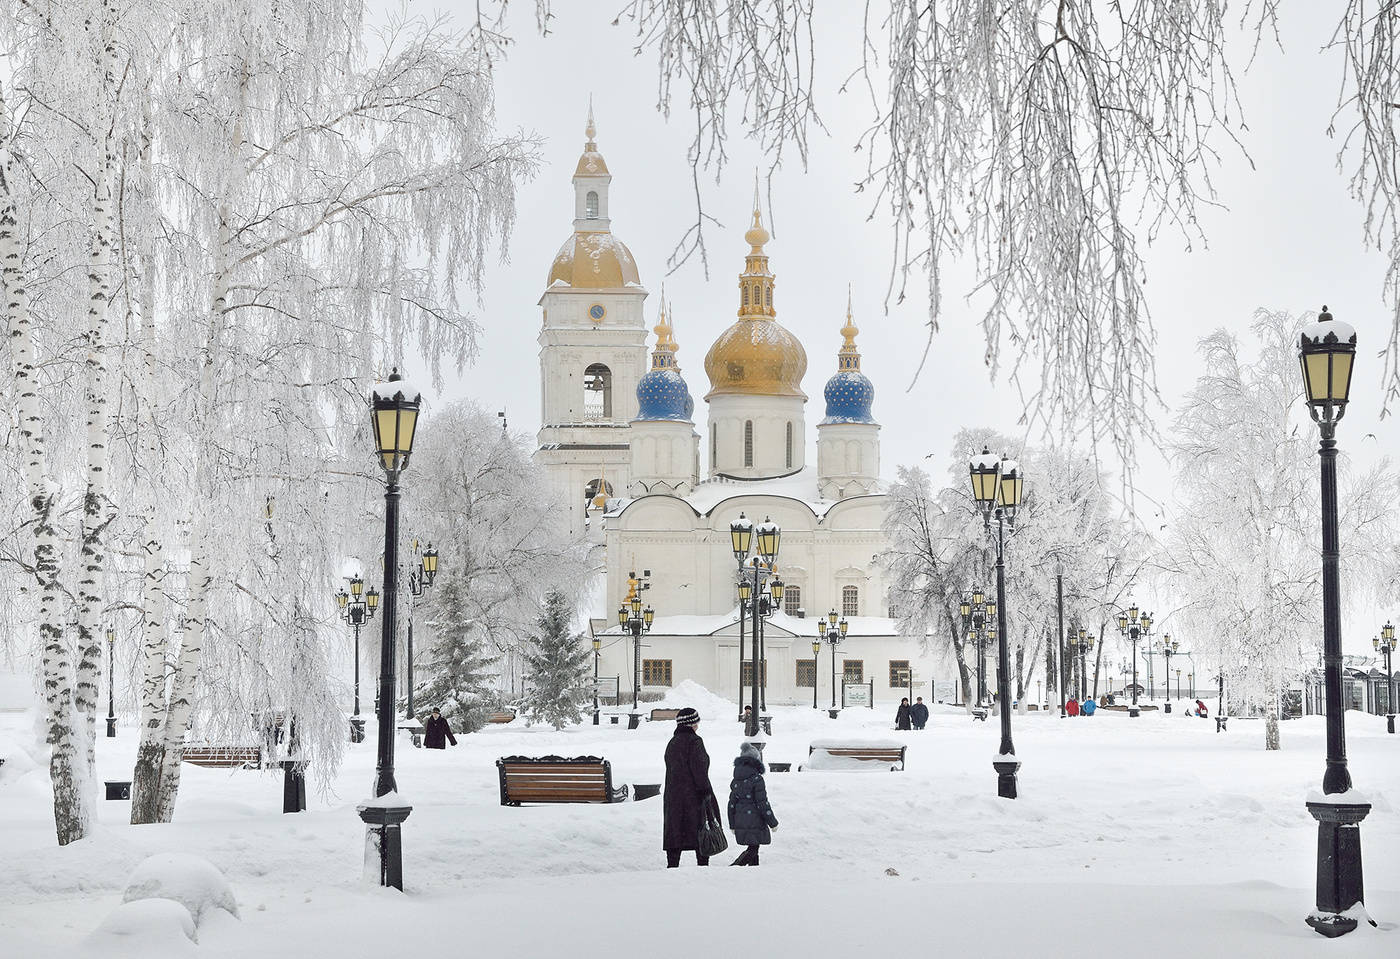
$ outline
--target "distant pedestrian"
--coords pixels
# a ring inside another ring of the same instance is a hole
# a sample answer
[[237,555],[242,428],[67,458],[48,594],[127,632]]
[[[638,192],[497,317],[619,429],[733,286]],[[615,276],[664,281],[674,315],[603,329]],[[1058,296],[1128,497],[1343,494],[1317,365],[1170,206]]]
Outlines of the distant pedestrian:
[[916,702],[910,709],[910,718],[913,729],[918,730],[924,729],[929,717],[929,711],[928,706],[924,704],[922,697],[916,697]]
[[707,810],[713,810],[718,819],[718,805],[709,777],[710,760],[702,739],[698,735],[699,714],[693,707],[679,709],[676,719],[676,729],[665,750],[665,782],[663,796],[663,842],[668,868],[678,868],[682,851],[696,850],[697,865],[707,866],[710,858],[698,851],[698,834]]
[[424,727],[424,747],[431,749],[445,749],[448,740],[454,747],[457,742],[446,719],[440,713],[439,708],[432,708],[431,715]]
[[1068,697],[1065,706],[1066,714],[1071,717],[1077,717],[1080,711],[1079,704],[1074,697]]
[[744,742],[735,761],[728,804],[728,824],[735,834],[737,844],[748,847],[732,864],[738,866],[759,866],[759,846],[771,843],[771,829],[777,829],[778,823],[768,799],[763,775],[765,771],[760,752],[751,742]]
[[1209,714],[1206,705],[1199,698],[1196,702],[1196,706],[1195,715],[1201,718],[1207,718]]
[[1090,698],[1086,698],[1081,708],[1082,714],[1086,716],[1093,716],[1097,708],[1097,703],[1091,696]]
[[908,697],[902,698],[896,714],[895,722],[897,730],[909,730],[911,727],[911,713]]

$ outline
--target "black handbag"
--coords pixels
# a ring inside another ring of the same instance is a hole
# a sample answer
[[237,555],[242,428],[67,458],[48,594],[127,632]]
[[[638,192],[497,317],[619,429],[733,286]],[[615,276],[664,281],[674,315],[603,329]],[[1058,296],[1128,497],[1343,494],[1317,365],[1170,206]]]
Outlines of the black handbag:
[[712,799],[705,804],[704,817],[698,830],[697,843],[697,854],[708,858],[720,854],[728,848],[729,843],[718,813],[717,804]]

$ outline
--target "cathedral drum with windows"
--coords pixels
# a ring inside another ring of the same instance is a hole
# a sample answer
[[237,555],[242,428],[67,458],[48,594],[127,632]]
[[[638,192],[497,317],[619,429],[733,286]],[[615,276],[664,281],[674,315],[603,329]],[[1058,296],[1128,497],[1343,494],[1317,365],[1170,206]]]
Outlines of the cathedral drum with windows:
[[[876,557],[889,545],[883,530],[885,499],[879,484],[879,425],[873,417],[874,386],[862,371],[849,293],[835,369],[825,385],[815,468],[807,460],[806,395],[807,352],[797,336],[780,324],[763,220],[755,194],[738,294],[737,317],[718,333],[705,357],[707,417],[697,433],[692,395],[677,360],[676,311],[666,302],[656,310],[655,345],[648,365],[642,289],[631,253],[609,232],[607,167],[598,153],[590,110],[585,151],[576,170],[574,234],[555,259],[541,304],[542,424],[537,458],[576,504],[575,520],[605,543],[607,583],[593,626],[603,639],[601,671],[629,685],[635,668],[649,693],[689,679],[736,701],[741,677],[736,563],[728,527],[742,514],[756,522],[769,517],[783,529],[777,568],[786,585],[782,607],[765,622],[766,701],[811,704],[814,684],[822,707],[832,701],[832,647],[827,642],[814,662],[811,641],[824,635],[828,610],[847,619],[847,636],[835,647],[837,686],[870,684],[877,709],[896,704],[913,670],[915,684],[935,677],[935,664],[918,643],[897,636]],[[649,601],[657,613],[636,664],[633,644],[611,615],[627,592],[630,569],[651,569]]]

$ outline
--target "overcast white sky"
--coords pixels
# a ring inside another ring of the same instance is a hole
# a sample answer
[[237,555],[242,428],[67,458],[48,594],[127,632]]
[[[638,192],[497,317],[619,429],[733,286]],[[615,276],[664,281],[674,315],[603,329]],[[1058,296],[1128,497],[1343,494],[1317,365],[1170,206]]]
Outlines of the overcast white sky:
[[[509,261],[491,269],[481,315],[485,329],[480,362],[447,385],[447,398],[466,396],[507,412],[511,429],[533,433],[539,423],[538,301],[554,253],[572,230],[571,174],[582,146],[588,98],[593,95],[600,148],[612,170],[612,229],[632,250],[649,291],[648,314],[654,317],[662,282],[675,313],[680,364],[704,415],[704,354],[715,336],[733,321],[755,166],[766,165],[752,146],[735,139],[723,183],[704,182],[709,211],[723,222],[709,231],[710,277],[696,258],[667,277],[664,262],[694,214],[683,109],[669,125],[657,111],[656,61],[633,53],[631,31],[609,25],[622,2],[558,3],[550,37],[539,38],[526,3],[512,15],[516,43],[496,78],[500,125],[531,130],[546,138],[544,169],[523,191]],[[1265,46],[1241,85],[1254,169],[1235,151],[1212,174],[1226,208],[1203,212],[1210,248],[1187,251],[1180,237],[1165,234],[1148,253],[1150,303],[1158,334],[1157,377],[1165,402],[1172,406],[1195,379],[1197,340],[1219,325],[1245,333],[1254,309],[1316,310],[1324,303],[1359,330],[1360,354],[1352,404],[1340,435],[1342,449],[1364,460],[1400,451],[1396,417],[1379,421],[1380,348],[1390,318],[1382,299],[1383,257],[1362,245],[1362,209],[1348,197],[1335,161],[1337,141],[1326,136],[1340,79],[1340,55],[1319,50],[1334,26],[1328,4],[1293,4],[1286,7],[1282,47]],[[814,134],[810,168],[802,170],[794,154],[772,181],[768,252],[778,280],[779,321],[800,336],[807,349],[808,443],[822,414],[821,389],[834,368],[849,283],[852,287],[864,370],[876,385],[875,415],[882,422],[882,470],[925,460],[939,478],[947,475],[952,434],[964,425],[987,425],[1015,434],[1022,409],[1017,388],[988,380],[978,313],[963,304],[971,273],[953,273],[940,330],[923,377],[912,381],[925,338],[922,281],[911,283],[913,296],[886,312],[882,304],[890,274],[890,233],[882,214],[868,222],[869,200],[853,192],[862,159],[851,148],[872,113],[859,93],[836,93],[858,56],[859,4],[823,5],[816,38],[820,109],[830,135]],[[1135,482],[1153,500],[1169,495],[1161,458],[1146,450]],[[471,10],[471,0],[413,5],[424,10]]]

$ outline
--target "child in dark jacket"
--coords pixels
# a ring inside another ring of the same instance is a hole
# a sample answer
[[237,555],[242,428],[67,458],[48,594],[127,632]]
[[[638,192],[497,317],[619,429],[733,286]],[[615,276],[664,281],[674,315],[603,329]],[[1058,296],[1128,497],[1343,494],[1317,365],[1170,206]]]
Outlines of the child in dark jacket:
[[740,756],[734,762],[734,772],[728,805],[728,822],[736,837],[736,844],[748,847],[731,865],[759,865],[759,846],[771,843],[771,829],[778,828],[778,822],[769,803],[763,776],[765,769],[759,750],[750,742],[741,744]]

